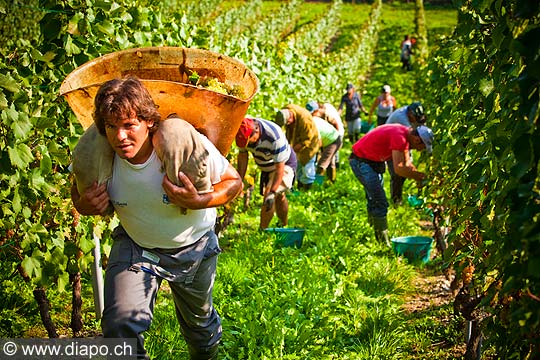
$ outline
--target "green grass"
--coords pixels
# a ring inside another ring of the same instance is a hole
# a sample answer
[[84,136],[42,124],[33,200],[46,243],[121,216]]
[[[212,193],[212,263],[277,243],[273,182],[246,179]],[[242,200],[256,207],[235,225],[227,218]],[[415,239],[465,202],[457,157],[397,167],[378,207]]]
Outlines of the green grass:
[[335,21],[340,21],[340,30],[335,39],[335,41],[332,47],[333,51],[339,51],[342,49],[352,45],[357,39],[357,37],[361,30],[363,25],[367,22],[371,10],[371,6],[367,4],[349,4],[347,3],[342,5],[341,19]]
[[[41,322],[37,303],[33,300],[32,285],[4,273],[0,280],[0,290],[2,305],[0,312],[0,337],[7,338],[47,337],[47,333]],[[71,292],[59,292],[54,288],[48,288],[47,293],[51,307],[50,314],[56,326],[58,334],[62,336],[73,336],[70,326],[71,316]],[[95,316],[91,279],[84,276],[81,280],[82,286],[82,313],[84,328],[82,333],[92,336],[101,330]]]
[[[397,349],[409,349],[411,338],[421,338],[437,319],[420,317],[408,319],[400,307],[406,297],[414,291],[412,284],[418,269],[395,257],[391,250],[377,243],[367,222],[363,189],[346,163],[346,155],[351,149],[347,143],[341,154],[342,162],[336,184],[316,187],[309,192],[290,197],[290,226],[306,227],[306,235],[302,249],[275,248],[273,234],[257,231],[260,196],[255,197],[253,207],[245,212],[238,213],[234,223],[226,231],[220,242],[225,251],[220,255],[215,290],[215,304],[223,320],[223,338],[222,357],[228,359],[331,359],[371,359],[375,358],[396,359],[404,358]],[[187,359],[180,339],[170,296],[165,293],[158,298],[154,323],[147,337],[149,349],[156,359]],[[421,214],[409,208],[403,207],[391,211],[397,215],[407,215],[406,221],[398,217],[392,221],[404,232],[418,232],[417,220]],[[436,332],[433,337],[441,338]]]
[[451,35],[454,29],[457,24],[457,11],[452,7],[447,6],[443,6],[425,5],[425,15],[427,20],[426,24],[428,32],[428,38],[432,39],[432,40],[439,36],[444,35]]

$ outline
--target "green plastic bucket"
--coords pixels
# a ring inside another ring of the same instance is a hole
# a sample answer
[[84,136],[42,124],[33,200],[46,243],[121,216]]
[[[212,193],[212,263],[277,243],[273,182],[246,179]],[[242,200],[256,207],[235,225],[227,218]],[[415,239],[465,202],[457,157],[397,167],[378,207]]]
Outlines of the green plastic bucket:
[[361,126],[360,133],[365,134],[367,133],[374,128],[374,124],[371,124],[366,121],[361,121]]
[[403,256],[411,262],[419,262],[425,263],[429,261],[431,249],[433,238],[425,236],[406,236],[400,237],[392,238],[391,242],[392,242],[394,252],[399,256]]
[[275,240],[276,238],[275,244],[280,247],[294,247],[299,248],[302,246],[302,242],[305,234],[305,229],[299,228],[266,228],[265,231],[271,233],[275,234]]
[[424,202],[424,200],[415,195],[409,195],[407,199],[410,206],[414,208],[420,208],[423,206]]

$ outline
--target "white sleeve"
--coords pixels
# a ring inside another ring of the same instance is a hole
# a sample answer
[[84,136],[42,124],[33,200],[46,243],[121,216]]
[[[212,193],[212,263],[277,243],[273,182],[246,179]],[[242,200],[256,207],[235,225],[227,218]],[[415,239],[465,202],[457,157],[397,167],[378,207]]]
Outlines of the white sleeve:
[[220,183],[221,177],[225,172],[228,168],[229,164],[228,160],[224,157],[210,140],[204,135],[200,133],[201,139],[209,153],[208,162],[208,172],[210,176],[212,184]]

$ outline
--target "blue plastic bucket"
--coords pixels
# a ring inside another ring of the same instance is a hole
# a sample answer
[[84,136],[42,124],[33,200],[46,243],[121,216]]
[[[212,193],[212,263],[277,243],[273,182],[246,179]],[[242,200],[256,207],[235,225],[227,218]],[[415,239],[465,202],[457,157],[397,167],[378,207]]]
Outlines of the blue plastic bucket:
[[275,234],[275,240],[276,238],[275,244],[280,247],[294,247],[299,248],[302,246],[302,242],[305,234],[305,229],[299,228],[266,228],[265,231],[271,233]]
[[416,262],[420,261],[424,263],[428,262],[430,258],[431,247],[433,242],[433,238],[425,236],[405,236],[403,237],[392,238],[391,240],[393,247],[394,252],[399,256],[403,256],[411,262]]

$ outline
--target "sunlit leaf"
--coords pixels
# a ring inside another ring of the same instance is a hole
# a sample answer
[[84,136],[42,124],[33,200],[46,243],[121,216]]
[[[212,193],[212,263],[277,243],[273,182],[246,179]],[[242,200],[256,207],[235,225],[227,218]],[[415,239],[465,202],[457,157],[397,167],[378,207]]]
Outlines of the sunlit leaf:
[[34,158],[30,148],[24,143],[20,143],[13,147],[8,147],[8,151],[9,155],[12,165],[13,165],[21,169],[25,169],[28,165]]
[[10,75],[1,74],[0,72],[0,87],[1,87],[8,91],[15,93],[19,91],[20,91],[20,87],[16,80],[9,76]]

